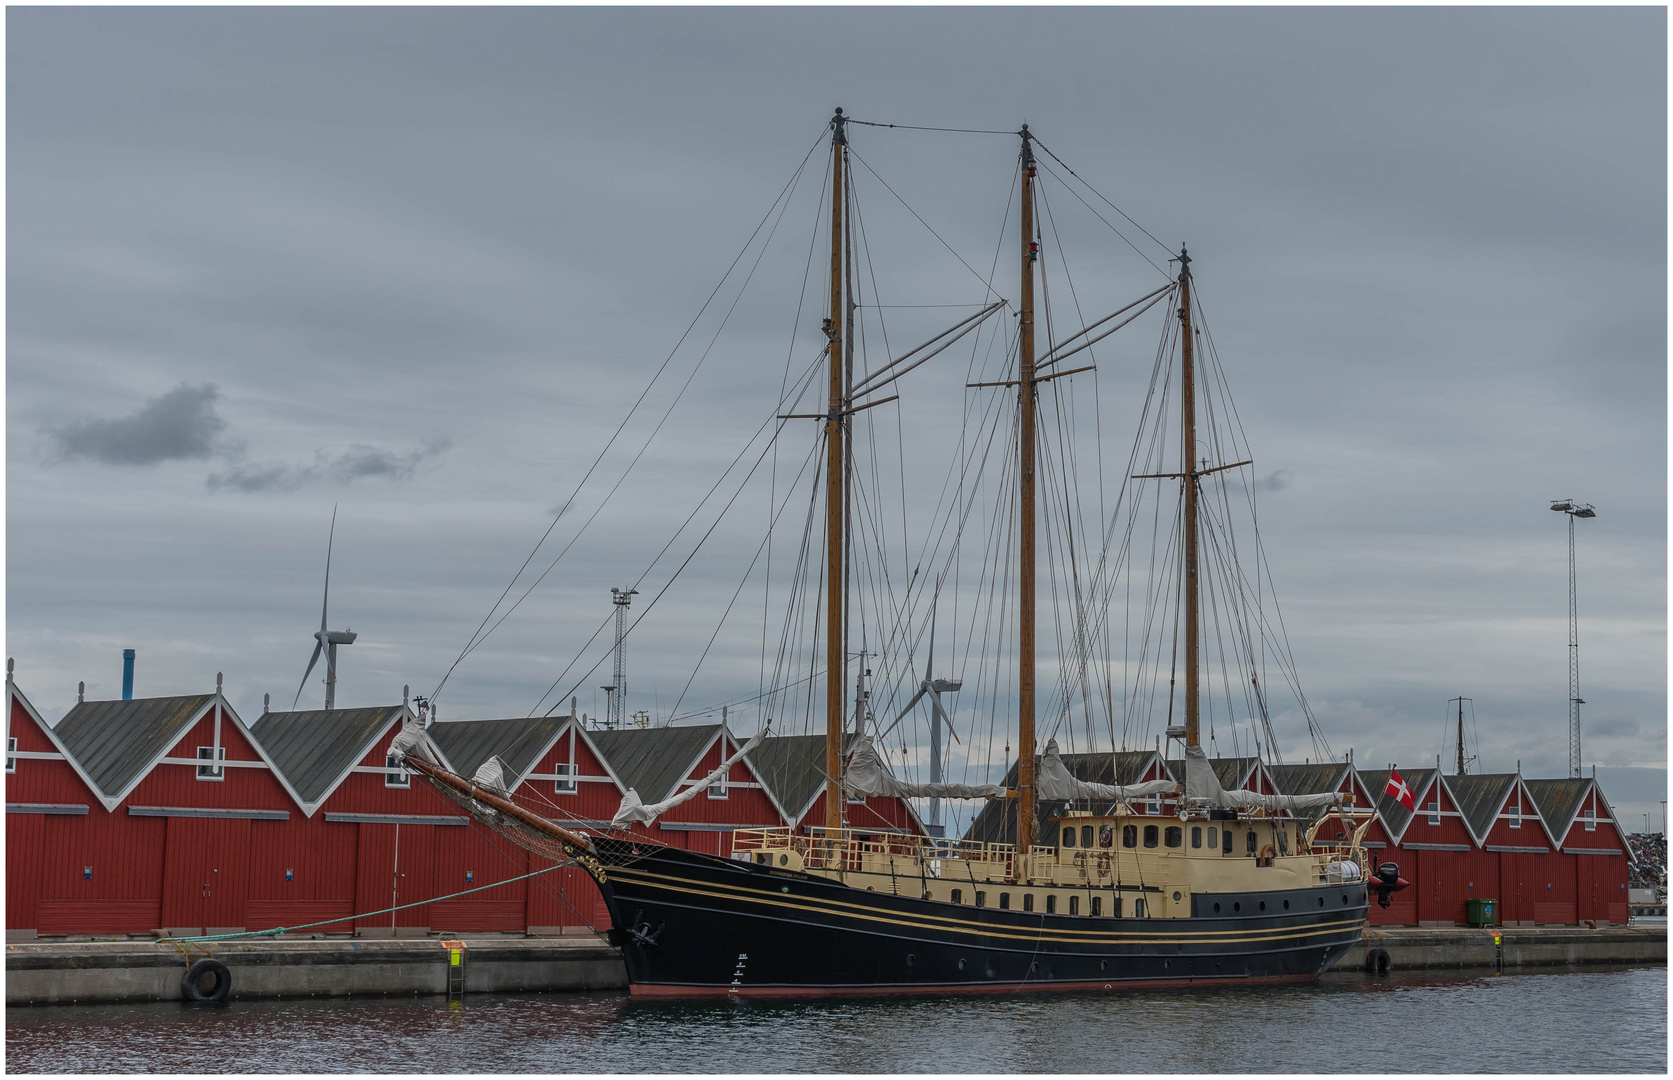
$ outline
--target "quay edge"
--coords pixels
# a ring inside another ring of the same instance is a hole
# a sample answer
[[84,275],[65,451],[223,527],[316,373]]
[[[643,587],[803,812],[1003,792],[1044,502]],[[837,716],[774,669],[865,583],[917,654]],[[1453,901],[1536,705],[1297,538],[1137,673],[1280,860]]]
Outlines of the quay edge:
[[[443,995],[448,991],[449,951],[434,937],[407,939],[250,940],[200,944],[135,941],[16,943],[6,948],[6,1006],[180,1001],[183,975],[192,961],[210,956],[228,965],[234,998],[385,995]],[[466,937],[465,992],[627,991],[626,973],[620,951],[591,935],[567,938]],[[1505,968],[1575,964],[1666,964],[1667,927],[1501,928]],[[1491,930],[1468,928],[1370,928],[1334,970],[1363,970],[1370,949],[1386,950],[1392,970],[1496,967],[1497,957]]]

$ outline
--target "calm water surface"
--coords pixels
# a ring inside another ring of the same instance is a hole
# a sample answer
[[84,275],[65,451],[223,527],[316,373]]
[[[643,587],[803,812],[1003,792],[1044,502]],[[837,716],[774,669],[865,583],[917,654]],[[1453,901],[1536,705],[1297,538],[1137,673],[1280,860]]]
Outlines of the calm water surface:
[[1668,1069],[1667,968],[1535,970],[1504,975],[1411,973],[1377,977],[1342,971],[1311,986],[996,998],[950,998],[807,1003],[726,1002],[695,1004],[633,1002],[620,995],[481,995],[453,1004],[437,998],[233,1002],[217,1006],[164,1004],[7,1009],[6,1072],[676,1072],[1099,1073],[1122,1072],[1659,1072]]

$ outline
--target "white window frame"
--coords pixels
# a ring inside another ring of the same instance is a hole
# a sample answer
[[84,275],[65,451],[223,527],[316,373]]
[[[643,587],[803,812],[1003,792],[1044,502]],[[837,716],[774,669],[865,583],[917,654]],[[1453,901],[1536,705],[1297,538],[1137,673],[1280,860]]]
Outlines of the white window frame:
[[578,793],[578,778],[576,767],[573,763],[558,762],[554,764],[554,790],[556,795],[573,795]]
[[725,800],[729,798],[728,782],[730,777],[724,773],[718,780],[706,789],[707,798],[713,800]]
[[1432,826],[1438,826],[1441,822],[1440,802],[1437,795],[1434,800],[1425,808],[1428,816],[1428,824]]
[[226,776],[224,763],[226,759],[226,747],[200,746],[196,748],[196,760],[209,763],[196,765],[196,780],[209,782],[220,782],[225,780]]
[[406,789],[411,787],[411,773],[398,766],[394,760],[395,752],[392,747],[386,754],[384,784],[385,788]]
[[6,773],[11,774],[16,773],[18,738],[14,736],[8,736],[7,745]]

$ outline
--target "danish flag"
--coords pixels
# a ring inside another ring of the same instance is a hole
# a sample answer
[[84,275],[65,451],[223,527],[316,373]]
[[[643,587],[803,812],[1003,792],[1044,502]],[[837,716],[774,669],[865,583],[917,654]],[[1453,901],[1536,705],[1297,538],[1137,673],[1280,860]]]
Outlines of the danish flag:
[[1396,769],[1392,770],[1384,794],[1398,802],[1409,810],[1415,810],[1415,797]]

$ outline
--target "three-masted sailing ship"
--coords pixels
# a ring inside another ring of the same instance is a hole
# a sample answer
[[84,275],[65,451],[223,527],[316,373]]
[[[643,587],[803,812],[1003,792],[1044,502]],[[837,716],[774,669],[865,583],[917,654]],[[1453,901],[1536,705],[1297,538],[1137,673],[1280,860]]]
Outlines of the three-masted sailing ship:
[[[1035,278],[1041,238],[1033,202],[1037,170],[1032,135],[1021,128],[1016,361],[1012,377],[995,385],[1015,393],[1018,544],[1014,579],[1019,665],[1016,678],[1018,752],[1014,786],[909,782],[892,776],[869,739],[844,732],[845,439],[852,414],[865,407],[845,373],[845,312],[847,122],[839,108],[831,122],[829,317],[823,325],[829,362],[825,480],[825,825],[799,834],[793,826],[738,831],[730,858],[671,848],[619,829],[590,829],[552,820],[515,802],[491,776],[457,777],[438,764],[416,730],[397,741],[408,765],[472,815],[532,852],[585,867],[603,893],[635,996],[981,993],[1295,981],[1316,978],[1359,940],[1372,897],[1399,878],[1389,863],[1368,878],[1361,839],[1370,812],[1345,807],[1340,793],[1285,795],[1223,788],[1202,746],[1198,492],[1204,477],[1248,462],[1202,462],[1197,434],[1191,261],[1181,248],[1174,279],[1153,295],[1174,300],[1180,359],[1178,469],[1134,478],[1178,481],[1182,502],[1183,722],[1183,786],[1167,779],[1122,785],[1075,779],[1052,743],[1036,754],[1036,406],[1039,387],[1067,372],[1036,365]],[[1015,844],[855,831],[843,819],[850,797],[1014,800]],[[1330,846],[1312,843],[1321,814],[1356,818],[1348,842]],[[662,809],[630,801],[615,822],[649,821]],[[1135,812],[1139,800],[1165,799],[1170,813]],[[1071,807],[1041,822],[1039,804]]]

